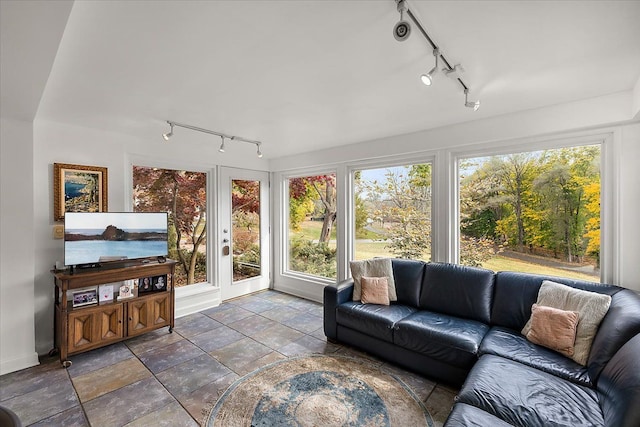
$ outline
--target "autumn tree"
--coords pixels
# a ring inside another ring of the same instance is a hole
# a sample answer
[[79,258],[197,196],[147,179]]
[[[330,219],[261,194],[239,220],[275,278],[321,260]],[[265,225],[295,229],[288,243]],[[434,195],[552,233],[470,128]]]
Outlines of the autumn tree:
[[334,174],[322,175],[293,178],[289,179],[290,224],[294,230],[304,218],[301,213],[307,214],[313,211],[313,200],[319,200],[323,208],[322,216],[323,218],[323,224],[318,241],[322,243],[328,243],[330,239],[332,229],[335,224],[337,215],[337,204],[336,181],[335,173]]
[[206,264],[206,260],[198,256],[199,249],[206,241],[206,173],[133,166],[134,212],[168,212],[170,233],[175,233],[176,237],[172,242],[174,247],[169,249],[171,256],[177,259],[185,277],[186,284],[194,283],[198,272],[198,280],[206,280],[206,272],[202,272],[203,266],[197,264]]

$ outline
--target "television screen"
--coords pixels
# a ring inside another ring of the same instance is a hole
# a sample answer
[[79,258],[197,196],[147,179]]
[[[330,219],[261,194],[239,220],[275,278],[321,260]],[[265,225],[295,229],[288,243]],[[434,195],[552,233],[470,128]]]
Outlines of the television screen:
[[129,212],[111,213],[90,213],[68,212],[65,215],[64,255],[65,265],[70,266],[89,264],[94,264],[106,261],[164,256],[168,256],[168,216],[166,212],[156,213]]

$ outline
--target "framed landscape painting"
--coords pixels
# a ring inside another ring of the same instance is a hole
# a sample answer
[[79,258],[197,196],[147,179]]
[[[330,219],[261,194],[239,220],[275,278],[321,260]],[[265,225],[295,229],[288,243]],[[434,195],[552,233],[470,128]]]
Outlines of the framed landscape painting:
[[64,219],[65,212],[107,212],[107,168],[103,167],[75,165],[58,163],[54,163],[54,220],[59,221]]

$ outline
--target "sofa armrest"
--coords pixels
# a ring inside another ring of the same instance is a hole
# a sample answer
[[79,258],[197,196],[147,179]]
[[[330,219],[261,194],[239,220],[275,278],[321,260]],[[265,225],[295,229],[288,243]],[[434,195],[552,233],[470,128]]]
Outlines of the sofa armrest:
[[327,338],[331,340],[337,340],[337,335],[336,310],[339,305],[345,302],[352,300],[354,283],[353,279],[348,279],[335,285],[329,285],[324,288],[324,331]]

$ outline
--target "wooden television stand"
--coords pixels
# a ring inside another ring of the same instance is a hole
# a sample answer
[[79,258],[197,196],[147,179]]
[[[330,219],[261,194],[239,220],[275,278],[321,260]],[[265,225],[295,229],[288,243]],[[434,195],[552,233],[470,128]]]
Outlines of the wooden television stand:
[[[176,261],[167,258],[166,262],[128,261],[124,264],[108,264],[104,266],[88,269],[76,269],[72,272],[65,270],[61,271],[53,270],[54,280],[55,315],[54,344],[53,352],[58,351],[62,365],[67,368],[72,365],[69,356],[98,348],[167,326],[171,334],[173,330],[175,318],[175,297],[174,278]],[[94,304],[74,307],[68,291],[77,291],[84,288],[97,290],[99,285],[113,284],[113,300]],[[142,293],[135,287],[132,298],[118,300],[117,295],[121,282],[131,280],[138,281],[159,276],[166,276],[166,290]]]

